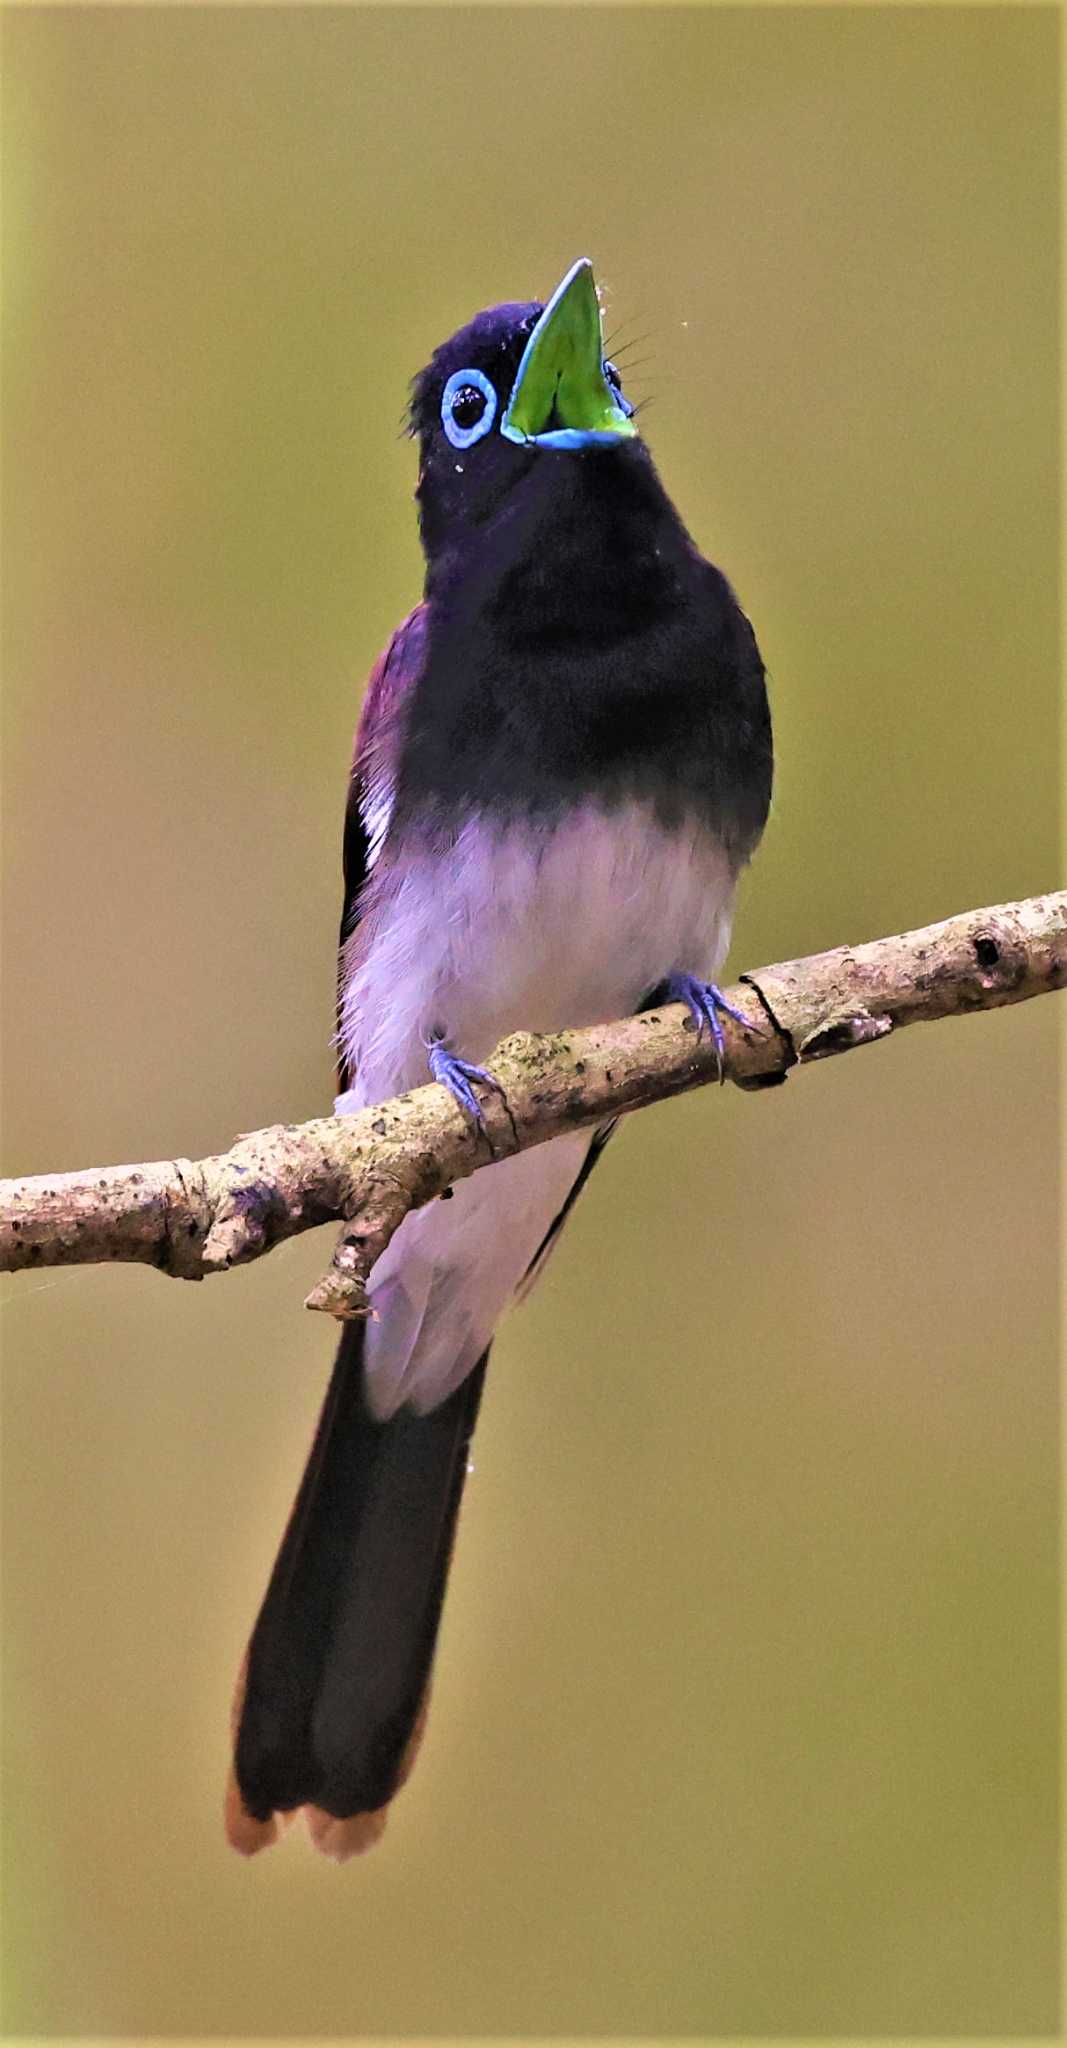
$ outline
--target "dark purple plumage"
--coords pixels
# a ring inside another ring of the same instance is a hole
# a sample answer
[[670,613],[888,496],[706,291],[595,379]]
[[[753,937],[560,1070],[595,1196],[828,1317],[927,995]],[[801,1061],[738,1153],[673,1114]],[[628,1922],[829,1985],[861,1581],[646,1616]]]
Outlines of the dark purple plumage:
[[[362,1107],[436,1073],[476,1113],[479,1066],[509,1029],[558,1030],[631,1011],[669,984],[715,1029],[714,974],[727,948],[735,878],[760,837],[771,790],[771,736],[762,663],[750,625],[724,576],[702,557],[674,510],[600,351],[589,266],[577,264],[548,303],[506,304],[483,313],[438,350],[412,386],[411,424],[419,444],[418,506],[427,564],[425,594],[373,669],[357,734],[345,821],[338,1020],[340,1108]],[[230,1838],[248,1853],[274,1837],[277,1813],[304,1805],[317,1845],[340,1859],[376,1839],[419,1736],[467,1455],[493,1330],[524,1274],[539,1270],[608,1132],[560,1139],[457,1184],[452,1199],[409,1215],[370,1278],[375,1320],[346,1330],[305,1477],[251,1643],[238,1702],[235,1773],[226,1810]]]

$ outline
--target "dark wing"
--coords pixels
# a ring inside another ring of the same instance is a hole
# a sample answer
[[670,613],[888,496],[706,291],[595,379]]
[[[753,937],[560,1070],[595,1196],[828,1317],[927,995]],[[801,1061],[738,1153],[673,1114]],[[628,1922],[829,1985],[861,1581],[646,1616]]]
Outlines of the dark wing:
[[[345,947],[358,925],[361,893],[387,827],[392,801],[402,710],[420,673],[427,641],[428,606],[420,602],[398,628],[371,671],[356,732],[348,787],[343,840],[344,891],[339,933],[340,969]],[[338,1091],[343,1094],[352,1082],[339,1049]]]
[[516,1288],[515,1300],[523,1301],[540,1276],[546,1263],[573,1208],[620,1120],[616,1118],[596,1129],[579,1172],[566,1197],[560,1210],[548,1228]]
[[[516,1300],[523,1301],[539,1277],[579,1196],[600,1159],[609,1140],[618,1126],[620,1119],[616,1117],[595,1129],[582,1166],[561,1207],[542,1239],[516,1289]],[[638,1014],[653,1007],[663,994],[662,990],[653,990],[639,1005]]]

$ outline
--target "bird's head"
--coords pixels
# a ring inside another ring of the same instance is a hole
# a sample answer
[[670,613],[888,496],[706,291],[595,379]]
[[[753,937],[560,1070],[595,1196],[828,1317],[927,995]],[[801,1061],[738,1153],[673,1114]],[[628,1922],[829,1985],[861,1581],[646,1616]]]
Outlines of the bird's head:
[[538,464],[571,464],[592,453],[639,451],[637,430],[616,369],[604,356],[600,309],[590,262],[584,257],[574,264],[546,303],[507,303],[484,311],[439,348],[412,385],[411,428],[420,443],[418,498],[424,543],[429,556],[495,517],[513,488]]

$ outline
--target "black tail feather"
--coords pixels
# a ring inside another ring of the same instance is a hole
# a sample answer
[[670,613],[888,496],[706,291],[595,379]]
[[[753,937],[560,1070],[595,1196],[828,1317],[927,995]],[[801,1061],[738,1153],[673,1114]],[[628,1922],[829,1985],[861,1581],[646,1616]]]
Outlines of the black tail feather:
[[304,1476],[252,1638],[236,1735],[235,1768],[242,1805],[258,1821],[307,1803],[340,1817],[378,1810],[394,1793],[428,1681],[471,1440],[489,1351],[461,1386],[438,1408],[422,1416],[404,1408],[382,1423],[369,1414],[364,1391],[363,1325],[345,1328]]

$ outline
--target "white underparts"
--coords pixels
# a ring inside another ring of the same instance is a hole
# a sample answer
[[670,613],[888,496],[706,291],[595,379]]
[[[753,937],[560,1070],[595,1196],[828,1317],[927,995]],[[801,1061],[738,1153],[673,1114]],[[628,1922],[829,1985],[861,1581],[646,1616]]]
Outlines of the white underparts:
[[[425,1039],[438,1031],[463,1059],[482,1063],[502,1036],[514,1029],[552,1031],[629,1014],[673,970],[712,979],[728,947],[735,874],[719,843],[695,823],[667,829],[643,803],[607,810],[588,805],[549,825],[499,823],[474,814],[444,842],[389,837],[385,806],[365,820],[379,856],[362,897],[360,922],[342,953],[341,1041],[355,1083],[338,1108],[360,1108],[428,1079]],[[367,1326],[370,1398],[383,1416],[405,1399],[421,1410],[435,1406],[472,1369],[576,1175],[590,1139],[581,1133],[492,1166],[457,1186],[450,1202],[432,1204],[408,1217],[372,1274],[371,1299],[378,1318]]]

